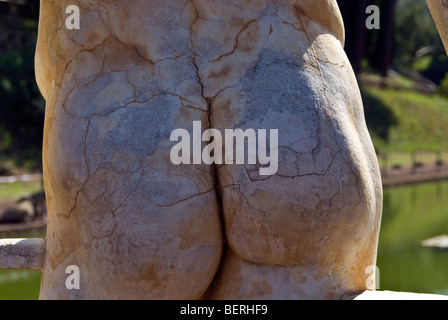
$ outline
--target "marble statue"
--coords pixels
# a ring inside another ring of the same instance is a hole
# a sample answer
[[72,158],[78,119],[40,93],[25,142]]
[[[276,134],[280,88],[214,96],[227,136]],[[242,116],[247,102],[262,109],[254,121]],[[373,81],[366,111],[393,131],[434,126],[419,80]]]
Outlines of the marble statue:
[[448,51],[448,1],[444,0],[427,0],[428,5],[442,40],[446,50]]
[[[343,49],[345,32],[336,0],[142,0],[138,1],[96,0],[43,0],[41,6],[36,64],[37,82],[47,103],[46,108],[43,159],[48,211],[47,240],[9,241],[0,245],[0,263],[1,267],[42,269],[41,299],[337,299],[375,288],[366,270],[375,265],[382,208],[382,186],[377,158],[365,122],[361,97],[354,73]],[[193,156],[202,150],[210,158],[224,147],[224,133],[220,145],[217,133],[240,130],[246,132],[248,156],[209,163]],[[192,162],[173,163],[171,156],[177,140],[169,139],[181,129],[195,137],[195,123],[202,127],[199,137],[193,138]],[[271,149],[265,155],[251,158],[251,152],[256,150],[247,130],[253,130]],[[71,4],[79,8],[79,28],[66,28],[66,9]],[[67,288],[68,266],[79,268],[79,289]],[[277,169],[268,174],[262,174],[267,154],[276,154]],[[277,141],[262,132],[278,132]],[[246,158],[258,161],[237,162]]]

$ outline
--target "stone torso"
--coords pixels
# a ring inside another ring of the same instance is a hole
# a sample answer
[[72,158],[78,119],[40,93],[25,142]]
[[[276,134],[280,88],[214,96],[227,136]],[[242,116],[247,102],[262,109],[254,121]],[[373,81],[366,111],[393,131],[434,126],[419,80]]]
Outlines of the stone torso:
[[[244,299],[340,298],[345,294],[366,290],[366,268],[375,264],[382,200],[381,182],[376,157],[365,123],[361,99],[355,77],[343,49],[343,28],[336,2],[331,0],[185,1],[43,1],[36,59],[37,80],[47,102],[44,144],[44,168],[48,207],[47,254],[43,274],[41,298]],[[203,129],[278,129],[278,171],[270,176],[259,175],[260,164],[174,165],[170,159],[170,133],[181,127],[192,132],[194,121],[200,121]],[[81,8],[81,29],[68,31],[64,26],[64,9],[72,3]],[[81,290],[65,289],[65,268],[70,265],[77,265],[81,273]]]

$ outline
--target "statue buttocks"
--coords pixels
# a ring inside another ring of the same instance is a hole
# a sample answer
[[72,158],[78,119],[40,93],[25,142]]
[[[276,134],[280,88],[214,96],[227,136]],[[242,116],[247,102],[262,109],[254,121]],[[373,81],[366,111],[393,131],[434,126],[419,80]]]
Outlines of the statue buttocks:
[[[375,263],[382,201],[381,181],[375,154],[364,120],[361,98],[353,72],[343,50],[343,29],[336,3],[332,1],[169,1],[118,2],[78,1],[83,15],[80,30],[65,30],[62,19],[54,12],[64,12],[66,3],[43,1],[36,62],[38,84],[47,101],[44,143],[44,169],[48,206],[47,252],[43,272],[41,298],[252,299],[340,298],[347,293],[367,290],[365,269]],[[200,122],[203,129],[278,129],[278,170],[271,176],[261,176],[257,165],[206,164],[174,165],[170,158],[172,132],[181,127],[192,133],[194,122]],[[67,265],[77,265],[81,272],[81,290],[69,291],[64,287]]]

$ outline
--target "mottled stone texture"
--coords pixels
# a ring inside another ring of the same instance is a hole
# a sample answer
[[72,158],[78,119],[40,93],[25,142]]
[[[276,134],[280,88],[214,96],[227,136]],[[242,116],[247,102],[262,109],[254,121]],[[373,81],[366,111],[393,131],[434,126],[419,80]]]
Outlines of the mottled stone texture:
[[46,243],[45,239],[4,239],[0,241],[0,268],[7,269],[27,269],[38,270],[42,268],[43,263],[45,256],[45,249]]
[[448,51],[448,0],[427,0],[427,2],[434,20],[438,29],[446,50]]
[[[44,169],[48,206],[48,233],[41,294],[42,299],[96,298],[101,299],[326,299],[366,290],[366,267],[375,264],[382,203],[381,180],[376,157],[365,123],[360,93],[350,64],[343,50],[344,33],[342,20],[335,0],[190,0],[106,0],[46,0],[42,3],[36,66],[38,84],[47,102],[44,143]],[[258,165],[173,165],[170,161],[170,133],[177,128],[192,130],[193,121],[202,121],[202,128],[231,129],[279,129],[279,170],[275,176],[259,176]],[[65,7],[75,4],[81,9],[81,30],[65,29]],[[81,277],[81,290],[67,290],[65,269],[70,265],[78,265]]]

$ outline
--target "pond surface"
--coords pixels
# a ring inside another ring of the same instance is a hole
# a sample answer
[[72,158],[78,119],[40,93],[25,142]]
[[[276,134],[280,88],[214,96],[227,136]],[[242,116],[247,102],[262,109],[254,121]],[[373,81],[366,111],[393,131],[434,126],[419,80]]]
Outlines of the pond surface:
[[39,292],[41,276],[41,271],[21,270],[0,270],[0,300],[37,300],[39,297]]
[[384,207],[377,262],[380,272],[380,281],[379,285],[381,290],[404,291],[420,293],[434,293],[448,295],[448,251],[424,248],[420,247],[421,241],[444,234],[448,234],[448,181],[444,181],[384,189]]
[[[380,272],[380,280],[379,285],[381,290],[404,291],[422,293],[434,293],[448,295],[448,251],[428,249],[420,247],[421,241],[443,234],[448,234],[448,181],[384,189],[384,208],[378,255],[378,265]],[[0,270],[0,300],[13,299],[38,299],[41,276],[41,271],[7,270]]]

